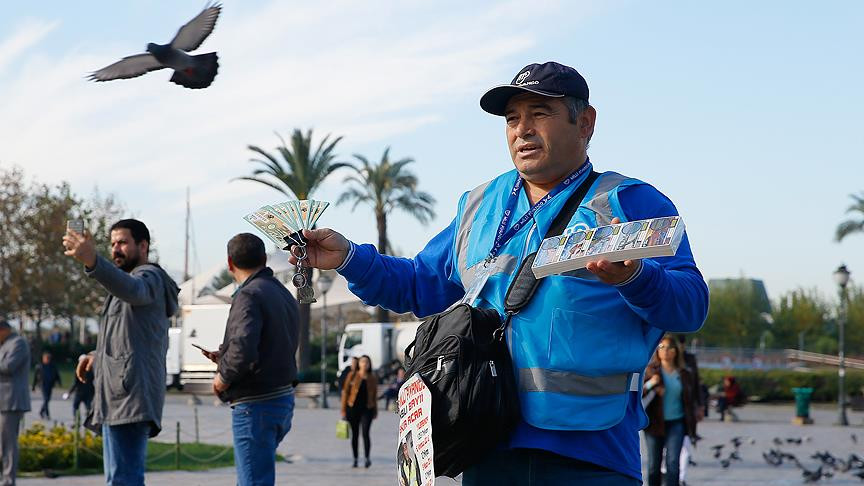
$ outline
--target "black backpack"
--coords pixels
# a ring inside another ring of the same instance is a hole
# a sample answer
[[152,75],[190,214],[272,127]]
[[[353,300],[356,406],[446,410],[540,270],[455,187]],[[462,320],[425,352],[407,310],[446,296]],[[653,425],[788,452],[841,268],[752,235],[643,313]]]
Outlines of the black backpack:
[[[509,437],[520,417],[518,392],[511,358],[504,335],[511,318],[530,301],[538,285],[531,268],[536,252],[524,259],[505,297],[505,316],[503,321],[497,310],[476,308],[463,303],[429,318],[419,326],[415,339],[406,349],[406,376],[420,375],[431,393],[431,421],[435,471],[438,476],[456,477]],[[592,171],[589,176],[567,201],[547,233],[546,238],[562,232],[598,174]]]
[[460,304],[425,321],[418,329],[415,340],[406,350],[406,377],[419,373],[431,393],[431,421],[436,475],[455,477],[477,461],[494,446],[508,437],[519,418],[519,404],[512,364],[505,340],[493,338],[493,333],[503,325],[497,310],[475,308],[465,304]]

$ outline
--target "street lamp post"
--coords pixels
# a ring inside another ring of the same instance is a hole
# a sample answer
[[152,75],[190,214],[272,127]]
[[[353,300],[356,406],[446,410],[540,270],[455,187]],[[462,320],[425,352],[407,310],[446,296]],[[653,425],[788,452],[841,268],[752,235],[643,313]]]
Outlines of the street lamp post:
[[326,295],[333,283],[333,278],[329,273],[320,273],[316,282],[318,289],[322,296],[323,304],[321,319],[321,355],[320,360],[321,382],[322,389],[320,403],[320,407],[324,409],[328,408],[327,395],[328,389],[326,381],[326,331],[327,299]]
[[839,364],[838,371],[838,402],[839,410],[838,425],[844,426],[848,426],[848,421],[846,413],[845,392],[845,352],[844,331],[847,307],[847,298],[846,289],[849,279],[850,273],[845,265],[841,265],[834,273],[834,280],[839,285],[840,303],[840,309],[838,315],[838,349]]

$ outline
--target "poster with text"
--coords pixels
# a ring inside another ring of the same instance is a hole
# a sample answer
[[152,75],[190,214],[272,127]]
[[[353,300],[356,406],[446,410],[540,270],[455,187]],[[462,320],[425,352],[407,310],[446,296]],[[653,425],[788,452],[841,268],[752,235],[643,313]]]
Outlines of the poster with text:
[[398,397],[399,413],[399,443],[397,453],[397,477],[399,486],[433,486],[435,477],[434,469],[431,418],[431,393],[421,378],[419,374],[415,374],[403,384],[399,391]]

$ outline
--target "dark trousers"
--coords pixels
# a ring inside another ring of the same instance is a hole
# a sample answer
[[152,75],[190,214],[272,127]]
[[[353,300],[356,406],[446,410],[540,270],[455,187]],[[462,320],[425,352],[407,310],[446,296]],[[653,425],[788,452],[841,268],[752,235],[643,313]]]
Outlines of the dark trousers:
[[363,438],[365,455],[367,459],[370,457],[371,448],[370,429],[374,411],[369,409],[361,410],[355,410],[349,409],[346,417],[351,427],[351,441],[353,456],[356,461],[358,454],[358,441],[361,429]]
[[683,419],[664,422],[665,436],[655,436],[651,434],[645,433],[648,456],[648,486],[661,486],[661,464],[664,448],[666,453],[665,457],[666,471],[664,486],[679,486],[680,457],[685,431]]
[[73,417],[79,410],[81,405],[83,404],[85,408],[85,411],[83,415],[81,415],[81,423],[89,415],[92,405],[93,397],[91,396],[86,398],[76,394],[73,398]]
[[49,403],[51,399],[53,388],[49,387],[42,387],[41,389],[43,401],[42,406],[40,409],[40,418],[50,419]]
[[513,449],[511,450],[496,450],[489,454],[479,463],[466,470],[463,475],[463,486],[545,486],[568,485],[591,486],[642,486],[638,479],[614,471],[542,450],[526,449]]

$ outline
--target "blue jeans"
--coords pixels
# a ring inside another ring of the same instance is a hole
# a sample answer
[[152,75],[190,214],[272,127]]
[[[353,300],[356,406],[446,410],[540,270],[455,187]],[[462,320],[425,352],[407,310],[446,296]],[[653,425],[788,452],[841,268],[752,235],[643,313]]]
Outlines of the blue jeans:
[[641,486],[641,482],[635,478],[613,471],[545,451],[529,449],[495,450],[487,456],[479,463],[465,471],[463,475],[463,486],[547,486],[577,484],[581,486]]
[[274,485],[275,479],[275,452],[278,445],[290,429],[293,416],[295,396],[292,394],[265,401],[239,404],[233,406],[232,415],[232,423],[234,446],[234,452],[238,486]]
[[665,486],[679,486],[680,457],[685,431],[684,421],[681,419],[664,422],[665,436],[655,436],[647,433],[645,434],[648,456],[648,486],[661,486],[661,463],[664,448],[666,452],[665,460],[666,464]]
[[139,422],[128,424],[112,426],[103,424],[102,428],[103,442],[103,454],[104,470],[107,486],[143,486],[146,463],[147,442],[149,437],[151,422]]

